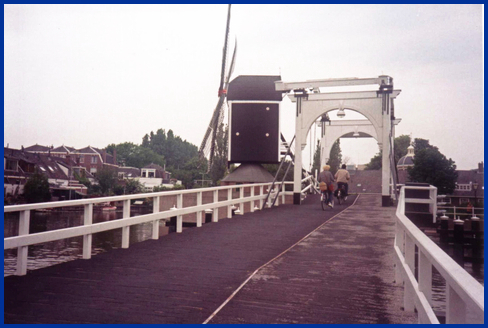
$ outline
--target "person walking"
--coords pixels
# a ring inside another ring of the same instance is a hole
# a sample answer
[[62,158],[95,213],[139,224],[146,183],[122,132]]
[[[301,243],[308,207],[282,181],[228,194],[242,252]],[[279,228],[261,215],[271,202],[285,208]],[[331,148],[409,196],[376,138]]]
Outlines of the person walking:
[[[336,181],[335,180],[334,177],[330,171],[330,167],[329,165],[325,165],[324,167],[323,165],[323,171],[319,173],[318,182],[322,182],[326,183],[327,187],[327,189],[324,193],[328,198],[328,206],[332,208],[333,208],[332,199],[332,195],[333,187],[332,183]],[[332,186],[332,188],[329,187]]]
[[335,179],[337,180],[338,189],[339,189],[344,186],[345,195],[344,200],[347,200],[348,192],[348,182],[350,179],[350,175],[348,171],[346,169],[346,164],[342,164],[341,169],[338,170],[335,175]]

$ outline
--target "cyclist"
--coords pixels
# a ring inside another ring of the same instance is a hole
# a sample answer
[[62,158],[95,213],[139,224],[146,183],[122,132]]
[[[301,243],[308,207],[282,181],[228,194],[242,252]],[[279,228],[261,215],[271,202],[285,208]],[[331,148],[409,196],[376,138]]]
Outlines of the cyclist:
[[318,178],[318,182],[325,182],[327,186],[327,190],[322,192],[324,193],[324,194],[327,198],[329,207],[333,208],[332,199],[331,188],[329,188],[335,180],[334,177],[330,171],[330,166],[328,165],[324,165],[322,173],[321,171]]
[[350,179],[350,175],[348,171],[346,169],[346,164],[342,164],[341,169],[338,170],[335,175],[335,179],[337,180],[337,189],[343,188],[344,192],[345,190],[344,200],[347,200],[348,190],[348,182]]

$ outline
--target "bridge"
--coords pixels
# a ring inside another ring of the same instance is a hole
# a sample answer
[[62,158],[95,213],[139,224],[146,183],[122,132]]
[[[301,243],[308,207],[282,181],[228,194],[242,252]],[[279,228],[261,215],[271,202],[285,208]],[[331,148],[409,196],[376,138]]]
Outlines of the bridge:
[[[435,208],[436,195],[434,187],[426,187],[432,196],[428,199],[405,199],[405,189],[414,187],[403,187],[398,200],[398,207],[383,207],[381,194],[359,194],[345,204],[323,212],[318,195],[307,193],[314,188],[304,188],[302,206],[291,205],[296,195],[289,191],[273,196],[278,199],[271,207],[264,204],[269,183],[220,187],[25,205],[5,206],[3,212],[19,212],[19,236],[4,238],[4,249],[17,248],[17,274],[4,278],[4,323],[313,323],[327,324],[344,323],[439,323],[439,315],[433,312],[432,273],[434,267],[445,281],[446,295],[444,318],[447,323],[484,323],[484,287],[472,277],[427,237],[405,215],[405,201],[431,204]],[[83,235],[83,259],[73,261],[38,270],[27,271],[28,246]],[[84,225],[75,227],[29,234],[30,211],[34,210],[81,205],[84,209]],[[115,229],[122,229],[122,248],[92,256],[92,234]],[[92,223],[93,205],[107,201],[122,201],[124,217],[120,220]],[[130,245],[130,226],[151,222],[153,231],[151,240]],[[130,216],[131,201],[150,197],[153,201],[153,214]],[[159,238],[157,226],[172,217],[176,224],[176,232]],[[196,228],[182,230],[183,221],[195,221]],[[211,223],[203,223],[203,215],[211,215]],[[238,207],[237,215],[233,215],[233,205]]]

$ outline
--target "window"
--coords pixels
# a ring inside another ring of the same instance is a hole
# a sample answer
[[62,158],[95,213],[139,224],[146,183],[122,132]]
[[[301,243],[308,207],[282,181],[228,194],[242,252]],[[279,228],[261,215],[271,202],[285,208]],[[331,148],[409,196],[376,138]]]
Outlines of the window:
[[118,175],[119,180],[120,179],[124,179],[124,172],[119,172]]
[[150,178],[154,178],[155,175],[154,172],[148,172],[148,177]]
[[94,176],[95,176],[97,172],[97,168],[90,168],[90,173]]
[[81,156],[80,159],[80,163],[84,163],[84,156]]
[[471,191],[472,189],[472,185],[470,184],[456,184],[456,190],[461,191]]
[[18,161],[11,160],[7,160],[5,169],[8,170],[14,171],[18,171]]
[[97,156],[92,156],[91,158],[91,162],[92,164],[96,164],[97,162]]
[[145,178],[146,176],[146,171],[144,171],[146,170],[142,171],[142,177]]

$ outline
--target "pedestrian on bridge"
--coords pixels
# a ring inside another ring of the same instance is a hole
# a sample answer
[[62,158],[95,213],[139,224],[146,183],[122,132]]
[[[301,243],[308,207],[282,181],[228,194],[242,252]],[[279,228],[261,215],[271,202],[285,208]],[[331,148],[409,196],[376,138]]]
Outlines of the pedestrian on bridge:
[[326,192],[328,196],[328,200],[329,200],[328,206],[333,207],[332,202],[332,193],[334,189],[333,184],[335,181],[334,177],[330,171],[330,166],[328,165],[324,165],[322,173],[321,171],[318,178],[318,182],[325,182],[327,186],[327,190]]

